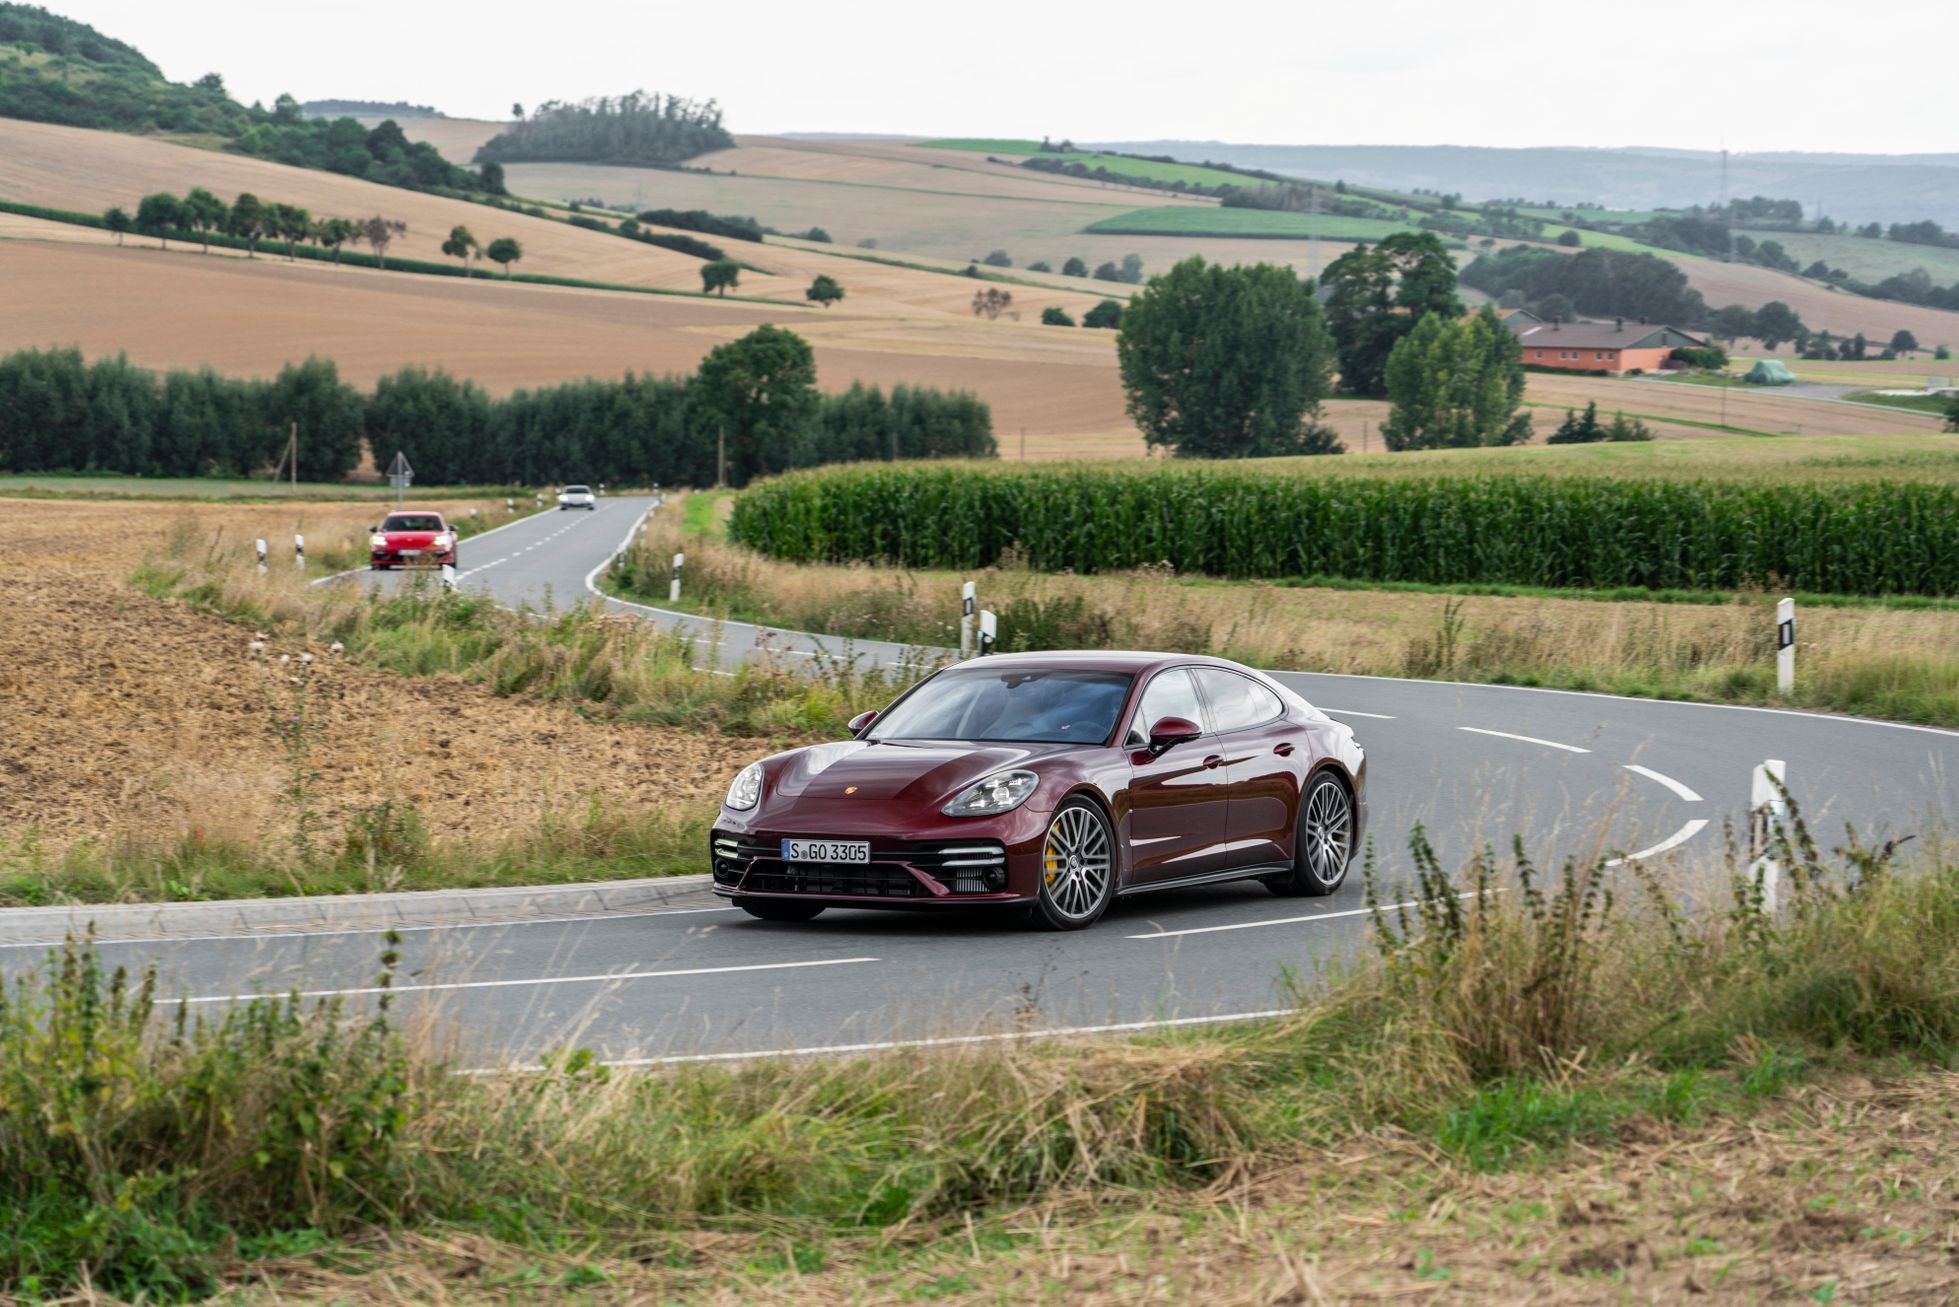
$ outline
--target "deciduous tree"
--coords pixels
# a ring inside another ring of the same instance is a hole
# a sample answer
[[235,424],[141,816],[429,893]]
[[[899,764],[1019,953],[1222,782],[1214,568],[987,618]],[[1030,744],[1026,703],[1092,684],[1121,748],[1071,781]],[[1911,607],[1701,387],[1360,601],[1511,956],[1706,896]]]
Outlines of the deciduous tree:
[[1313,283],[1300,281],[1289,268],[1264,264],[1226,268],[1196,257],[1181,262],[1137,294],[1122,315],[1117,353],[1129,411],[1152,446],[1164,446],[1185,457],[1231,457],[1340,452],[1340,443],[1314,420],[1329,389],[1332,351]]
[[792,332],[766,324],[738,340],[716,347],[702,362],[688,392],[699,413],[725,435],[728,479],[739,486],[753,477],[796,465],[799,444],[818,402],[815,365],[809,344]]
[[249,259],[255,257],[256,244],[265,234],[267,227],[267,208],[254,194],[247,192],[239,195],[232,205],[227,221],[227,227],[230,233],[246,242]]
[[1072,256],[1064,262],[1062,269],[1062,275],[1077,277],[1086,277],[1089,271],[1088,266],[1084,260],[1078,256]]
[[386,218],[380,215],[375,215],[361,222],[361,236],[374,251],[379,269],[385,270],[385,253],[388,246],[393,240],[407,232],[407,225],[405,221]]
[[1075,321],[1063,308],[1051,305],[1043,308],[1040,321],[1043,325],[1072,327],[1076,325]]
[[1082,322],[1083,327],[1092,328],[1120,329],[1123,318],[1123,303],[1113,299],[1103,299],[1085,313]]
[[702,265],[700,271],[704,290],[724,297],[726,289],[739,286],[740,265],[733,259],[723,258],[710,261]]
[[122,245],[124,236],[132,227],[131,216],[119,206],[113,206],[104,213],[104,226],[115,234],[118,247]]
[[1394,347],[1384,376],[1392,409],[1381,430],[1389,450],[1517,444],[1530,438],[1530,417],[1520,412],[1525,384],[1520,343],[1487,306],[1471,318],[1429,312]]
[[446,256],[459,258],[464,262],[466,279],[470,274],[473,259],[480,249],[476,239],[466,226],[459,224],[454,226],[441,247],[441,252]]
[[485,252],[488,258],[502,266],[508,280],[511,275],[512,265],[523,258],[523,250],[520,242],[516,238],[503,237],[491,241]]
[[826,274],[819,274],[806,291],[806,298],[821,305],[826,308],[845,297],[845,291],[835,279]]
[[1771,301],[1756,309],[1752,334],[1760,341],[1765,349],[1772,351],[1785,341],[1791,341],[1806,333],[1806,329],[1798,316],[1785,302]]
[[194,188],[186,195],[183,205],[185,219],[188,226],[199,234],[204,252],[208,253],[210,233],[224,229],[228,215],[228,206],[214,194],[205,188]]
[[1462,315],[1463,307],[1456,291],[1456,265],[1438,236],[1430,232],[1399,232],[1370,247],[1361,245],[1338,258],[1326,271],[1326,320],[1335,344],[1342,388],[1360,394],[1379,394],[1384,390],[1387,361],[1396,343],[1430,312],[1450,319]]
[[182,228],[185,224],[183,204],[175,195],[163,192],[142,197],[135,218],[135,226],[139,230],[157,237],[166,249],[169,232]]

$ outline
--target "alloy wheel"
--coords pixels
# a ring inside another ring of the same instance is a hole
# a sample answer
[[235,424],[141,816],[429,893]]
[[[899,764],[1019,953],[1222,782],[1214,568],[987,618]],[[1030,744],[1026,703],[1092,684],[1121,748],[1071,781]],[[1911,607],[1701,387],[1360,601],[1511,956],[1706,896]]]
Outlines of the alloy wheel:
[[1309,792],[1300,828],[1300,851],[1307,870],[1323,886],[1334,886],[1343,878],[1346,870],[1352,826],[1351,805],[1343,787],[1330,777],[1322,777]]
[[1097,915],[1106,904],[1112,886],[1114,866],[1112,838],[1106,825],[1094,810],[1079,802],[1062,807],[1053,818],[1043,846],[1043,895],[1055,914],[1069,922],[1085,924]]

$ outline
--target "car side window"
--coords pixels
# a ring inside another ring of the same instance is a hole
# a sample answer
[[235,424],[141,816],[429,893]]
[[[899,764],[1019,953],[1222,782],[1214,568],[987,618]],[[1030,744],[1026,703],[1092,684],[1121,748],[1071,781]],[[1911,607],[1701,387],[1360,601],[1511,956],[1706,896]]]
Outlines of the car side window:
[[1158,673],[1146,687],[1129,734],[1130,743],[1139,745],[1147,741],[1149,729],[1165,717],[1180,717],[1202,726],[1205,720],[1200,700],[1188,669],[1176,668]]
[[1221,733],[1245,729],[1276,719],[1283,714],[1284,705],[1277,695],[1248,677],[1222,669],[1200,668],[1196,672],[1213,715],[1216,730]]

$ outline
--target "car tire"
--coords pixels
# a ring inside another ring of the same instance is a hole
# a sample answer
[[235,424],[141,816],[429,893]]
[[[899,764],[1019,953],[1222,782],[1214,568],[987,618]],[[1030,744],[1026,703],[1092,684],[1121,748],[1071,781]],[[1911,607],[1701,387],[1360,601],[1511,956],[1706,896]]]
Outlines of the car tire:
[[1333,771],[1321,770],[1309,779],[1298,806],[1293,870],[1288,874],[1267,879],[1265,883],[1274,893],[1283,896],[1327,896],[1341,889],[1353,856],[1354,806],[1352,796],[1340,778]]
[[810,921],[826,910],[826,904],[779,900],[742,898],[736,900],[737,907],[750,915],[763,921],[796,923]]
[[1118,869],[1114,832],[1100,808],[1083,798],[1066,800],[1054,811],[1041,850],[1040,884],[1032,918],[1034,925],[1053,930],[1081,930],[1095,923],[1113,900]]

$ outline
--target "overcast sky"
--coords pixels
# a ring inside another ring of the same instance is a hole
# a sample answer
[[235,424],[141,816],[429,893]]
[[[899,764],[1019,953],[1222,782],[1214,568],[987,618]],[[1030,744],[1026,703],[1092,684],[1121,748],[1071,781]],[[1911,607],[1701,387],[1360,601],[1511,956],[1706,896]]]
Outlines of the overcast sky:
[[978,4],[756,0],[678,5],[638,0],[458,4],[403,0],[284,4],[139,0],[41,0],[50,7],[136,45],[180,82],[216,70],[241,100],[357,98],[432,104],[451,116],[508,117],[510,105],[641,88],[721,101],[734,132],[842,131],[1106,140],[1168,138],[1256,143],[1655,146],[1898,153],[1959,151],[1946,53],[1959,33],[1955,0],[1895,0],[1882,6],[1821,0],[1675,5],[1473,5],[1435,0],[1158,4],[1009,0]]

